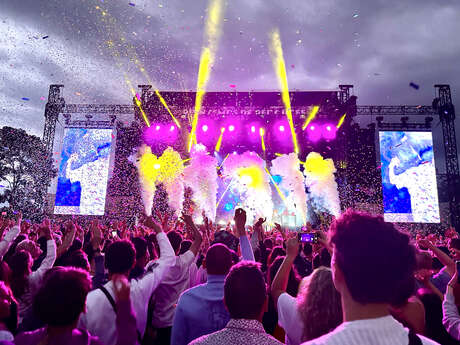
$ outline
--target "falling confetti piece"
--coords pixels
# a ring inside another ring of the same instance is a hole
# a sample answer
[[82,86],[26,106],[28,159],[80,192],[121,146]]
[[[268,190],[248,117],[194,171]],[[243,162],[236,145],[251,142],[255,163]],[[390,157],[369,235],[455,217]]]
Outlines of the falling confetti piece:
[[74,93],[78,96],[81,96],[81,93],[77,92]]
[[25,101],[29,101],[30,99],[26,97],[22,97],[24,98],[20,98]]
[[45,99],[45,97],[40,97],[40,100],[44,101]]
[[355,14],[354,13],[353,18],[358,18],[359,16],[359,14]]
[[337,64],[338,67],[343,67],[342,64],[338,63]]
[[130,2],[129,5],[134,7],[136,5],[134,3]]
[[163,5],[161,4],[158,5],[159,8],[163,8]]
[[46,39],[50,36],[48,35],[44,36],[43,35],[42,39]]
[[237,86],[235,84],[231,84],[229,85],[231,88],[235,88]]
[[413,88],[417,90],[419,89],[419,85],[412,82],[411,81],[409,85]]

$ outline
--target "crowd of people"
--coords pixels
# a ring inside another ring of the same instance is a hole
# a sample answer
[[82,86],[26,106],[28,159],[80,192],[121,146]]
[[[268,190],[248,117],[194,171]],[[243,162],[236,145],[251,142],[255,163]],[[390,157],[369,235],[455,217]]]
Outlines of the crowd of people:
[[460,344],[460,291],[456,261],[460,259],[460,240],[452,228],[443,235],[412,236],[377,216],[349,210],[322,229],[307,228],[314,242],[300,242],[296,231],[288,231],[276,223],[272,228],[261,218],[254,224],[247,224],[245,210],[236,209],[233,224],[222,228],[203,218],[203,224],[197,225],[187,213],[174,222],[166,213],[143,217],[138,225],[129,226],[123,221],[104,224],[96,219],[46,219],[36,224],[23,220],[19,211],[14,219],[0,218],[0,344],[50,344],[159,345],[287,344],[291,345],[362,344],[402,345],[413,344]]

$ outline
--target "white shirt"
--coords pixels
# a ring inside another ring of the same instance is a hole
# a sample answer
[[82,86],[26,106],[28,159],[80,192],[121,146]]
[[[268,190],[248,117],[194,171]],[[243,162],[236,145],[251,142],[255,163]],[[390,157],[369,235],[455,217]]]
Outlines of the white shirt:
[[[130,281],[131,286],[130,291],[130,296],[133,309],[136,315],[138,331],[143,335],[146,327],[148,303],[151,295],[162,280],[168,268],[174,265],[175,261],[175,254],[165,233],[162,232],[157,235],[157,239],[160,249],[161,255],[152,271],[146,274],[139,280],[134,279]],[[117,341],[116,316],[112,306],[107,298],[100,289],[92,290],[88,295],[86,305],[87,309],[86,313],[81,314],[79,322],[79,327],[86,329],[93,335],[98,336],[101,342],[106,345],[115,345]],[[110,281],[104,286],[115,300],[115,295],[112,281]]]
[[20,228],[17,224],[10,229],[6,233],[4,237],[0,242],[0,260],[6,254],[11,244],[16,238],[20,232]]
[[174,314],[177,302],[182,292],[189,288],[190,280],[190,267],[196,256],[189,250],[181,255],[176,257],[175,264],[166,273],[160,285],[158,286],[153,295],[154,310],[153,314],[152,325],[157,328],[171,327],[173,323]]
[[287,293],[282,293],[278,299],[278,324],[285,330],[286,336],[285,341],[287,345],[300,345],[303,331],[303,323],[299,314],[297,307],[297,302],[296,298],[292,297]]
[[[368,319],[345,322],[337,327],[335,330],[319,338],[303,343],[303,345],[409,345],[409,331],[391,316],[379,317],[381,318]],[[425,337],[418,335],[424,345],[439,345],[439,344]]]

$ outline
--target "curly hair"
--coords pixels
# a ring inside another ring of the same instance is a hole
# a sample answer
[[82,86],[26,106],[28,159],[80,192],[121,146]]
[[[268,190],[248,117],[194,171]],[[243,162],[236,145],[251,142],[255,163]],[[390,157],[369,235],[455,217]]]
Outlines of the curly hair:
[[335,329],[338,325],[342,323],[342,315],[341,298],[333,283],[331,269],[325,267],[321,267],[313,271],[310,276],[304,278],[301,283],[297,297],[297,308],[303,324],[302,342],[308,341],[319,337]]

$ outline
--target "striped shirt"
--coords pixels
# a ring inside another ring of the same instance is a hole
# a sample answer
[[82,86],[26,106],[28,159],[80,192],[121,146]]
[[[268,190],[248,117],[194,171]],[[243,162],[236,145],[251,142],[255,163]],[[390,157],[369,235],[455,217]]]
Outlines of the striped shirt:
[[[409,330],[405,328],[391,316],[386,316],[373,319],[367,319],[345,322],[339,326],[332,332],[314,340],[302,344],[304,345],[409,345]],[[419,335],[424,345],[440,345],[434,341]]]

